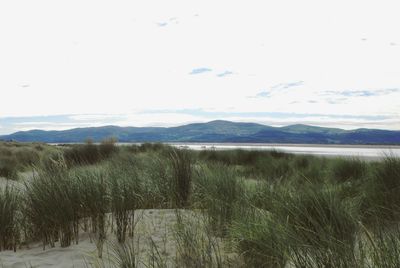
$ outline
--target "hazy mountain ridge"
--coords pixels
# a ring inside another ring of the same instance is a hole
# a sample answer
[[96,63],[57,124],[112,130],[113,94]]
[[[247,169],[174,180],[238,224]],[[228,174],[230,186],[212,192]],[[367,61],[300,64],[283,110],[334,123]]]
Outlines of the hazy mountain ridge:
[[129,127],[109,126],[82,128],[78,128],[60,131],[48,131],[38,130],[22,131],[7,135],[0,136],[1,140],[12,140],[24,142],[31,141],[54,143],[81,142],[89,138],[95,141],[100,141],[109,137],[115,137],[121,142],[237,142],[270,143],[294,143],[317,144],[400,144],[400,131],[396,131],[372,129],[366,129],[346,130],[335,128],[328,128],[297,124],[283,127],[273,127],[260,124],[252,123],[233,122],[220,120],[217,120],[206,123],[197,123],[174,127]]

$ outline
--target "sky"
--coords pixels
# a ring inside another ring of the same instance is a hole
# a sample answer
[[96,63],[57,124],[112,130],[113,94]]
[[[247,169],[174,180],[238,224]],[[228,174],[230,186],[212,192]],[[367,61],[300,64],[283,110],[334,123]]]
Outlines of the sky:
[[252,122],[280,126],[298,123],[349,129],[361,128],[400,129],[400,5],[399,1],[340,0],[330,1],[312,0],[246,1],[224,0],[151,0],[141,1],[63,0],[14,0],[0,2],[0,134],[33,129],[58,130],[79,127],[109,125],[132,126],[173,126],[195,122],[205,122],[217,119]]

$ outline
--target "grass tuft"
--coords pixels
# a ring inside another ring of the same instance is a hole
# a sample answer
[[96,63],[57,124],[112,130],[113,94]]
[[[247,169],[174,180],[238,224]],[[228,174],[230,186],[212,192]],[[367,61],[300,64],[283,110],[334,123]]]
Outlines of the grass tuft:
[[20,227],[21,216],[19,212],[20,205],[21,201],[20,196],[21,198],[20,192],[13,186],[7,185],[0,189],[0,251],[5,250],[12,250],[16,251],[17,244],[19,243],[20,232],[21,226]]
[[178,150],[176,149],[169,152],[169,160],[171,165],[172,173],[172,179],[171,184],[173,190],[174,202],[176,207],[181,208],[185,207],[189,205],[189,200],[191,192],[192,182],[192,165],[193,167],[192,157],[189,151],[183,150]]

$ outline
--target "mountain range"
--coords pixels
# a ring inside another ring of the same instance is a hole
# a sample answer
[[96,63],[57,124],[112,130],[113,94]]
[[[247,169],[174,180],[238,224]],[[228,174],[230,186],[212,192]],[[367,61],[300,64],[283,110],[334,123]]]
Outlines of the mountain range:
[[119,142],[205,142],[210,143],[214,142],[223,143],[289,143],[312,144],[400,144],[400,131],[383,130],[373,129],[363,129],[347,130],[336,128],[329,128],[305,125],[300,124],[281,127],[275,127],[253,123],[233,122],[221,120],[217,120],[204,123],[196,123],[184,125],[176,127],[127,127],[111,126],[80,128],[76,128],[68,130],[54,131],[34,130],[17,132],[9,135],[0,136],[0,140],[10,140],[22,142],[36,142],[59,143],[82,142],[89,138],[95,141],[100,141],[107,138],[112,137],[116,138]]

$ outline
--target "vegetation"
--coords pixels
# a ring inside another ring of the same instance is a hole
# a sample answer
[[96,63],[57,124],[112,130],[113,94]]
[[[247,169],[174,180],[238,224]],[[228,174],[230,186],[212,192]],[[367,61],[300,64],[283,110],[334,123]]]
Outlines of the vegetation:
[[171,192],[174,196],[174,202],[177,207],[186,207],[188,204],[191,191],[192,175],[192,163],[191,156],[189,152],[184,150],[172,150],[169,154],[169,159],[171,163],[172,171],[172,176],[171,185],[172,190]]
[[90,139],[84,144],[79,144],[71,145],[71,147],[64,151],[64,157],[68,166],[83,165],[88,165],[97,163],[101,161],[110,157],[114,153],[118,151],[118,147],[115,145],[116,139],[109,139],[103,140],[100,144],[96,144]]
[[55,163],[45,170],[41,170],[38,175],[34,177],[32,181],[25,183],[25,191],[26,205],[25,212],[32,225],[32,231],[33,235],[41,238],[43,243],[43,247],[49,244],[53,247],[55,246],[55,241],[60,240],[61,247],[68,247],[73,239],[77,240],[77,236],[79,233],[79,219],[81,215],[81,210],[78,184],[70,178],[67,168],[64,162],[60,161]]
[[221,241],[214,237],[209,227],[206,223],[204,219],[195,215],[184,215],[178,211],[176,211],[177,219],[177,224],[175,233],[175,237],[177,242],[177,267],[223,267],[228,264],[228,258],[224,258],[222,255]]
[[135,159],[123,154],[122,156],[114,158],[109,165],[109,184],[112,214],[116,224],[117,230],[117,240],[121,243],[125,242],[127,231],[130,236],[133,236],[134,214],[135,209],[140,208],[142,199],[141,192],[141,182],[138,173]]
[[375,226],[377,221],[386,225],[394,225],[398,223],[400,219],[400,159],[392,157],[386,157],[383,162],[376,166],[370,175],[371,176],[368,181],[366,181],[365,186],[363,190],[365,197],[363,201],[364,222]]
[[20,218],[19,210],[20,206],[20,194],[18,190],[14,187],[7,184],[3,189],[0,189],[0,250],[12,250],[16,251],[16,247],[19,242]]
[[333,177],[335,179],[338,181],[343,182],[350,180],[355,180],[362,179],[363,175],[364,177],[366,173],[366,163],[361,160],[356,158],[351,158],[353,159],[337,159],[334,163],[332,167]]
[[[33,168],[32,177],[9,182],[0,187],[0,250],[15,250],[31,241],[42,241],[44,247],[66,247],[79,242],[80,233],[88,233],[97,245],[98,257],[102,258],[107,237],[116,241],[111,250],[116,267],[141,267],[144,262],[147,267],[170,267],[170,257],[176,267],[398,267],[400,263],[400,159],[389,156],[378,162],[365,162],[358,159],[337,159],[285,154],[277,151],[191,151],[155,144],[116,146],[112,139],[99,144],[68,145],[53,147],[41,144],[2,143],[0,157],[14,160],[1,162],[4,174],[13,179],[23,172]],[[139,249],[134,245],[137,211],[150,208],[155,209],[176,209],[176,221],[173,239],[176,253],[173,257],[164,255],[151,239],[150,256],[146,261],[139,258]]]
[[197,199],[202,208],[206,208],[206,214],[208,218],[211,229],[217,236],[223,236],[227,234],[229,226],[232,222],[235,212],[239,206],[239,201],[242,200],[244,187],[243,182],[238,178],[233,170],[223,166],[224,165],[210,165],[202,168],[197,175],[196,183]]
[[288,261],[288,256],[286,256],[288,247],[287,242],[287,236],[283,227],[280,223],[275,221],[267,211],[255,208],[250,208],[246,212],[236,219],[230,230],[232,239],[237,242],[237,250],[243,257],[244,263],[249,267],[284,267]]
[[39,143],[27,143],[5,142],[0,142],[0,177],[4,177],[10,179],[18,180],[18,173],[31,170],[33,166],[40,166],[42,161],[46,161],[47,158],[53,153],[57,152],[57,148],[45,144]]

